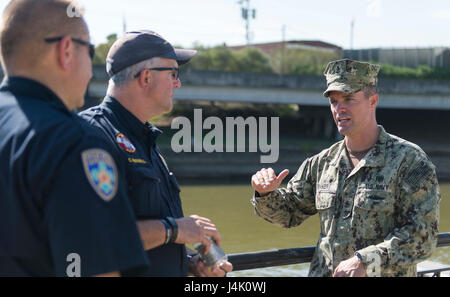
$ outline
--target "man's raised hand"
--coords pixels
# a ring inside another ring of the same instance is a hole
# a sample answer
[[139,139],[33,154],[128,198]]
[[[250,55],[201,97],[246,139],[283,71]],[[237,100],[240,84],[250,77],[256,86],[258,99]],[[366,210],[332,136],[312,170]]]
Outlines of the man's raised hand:
[[278,188],[284,179],[289,173],[289,170],[287,169],[284,170],[277,176],[272,168],[264,168],[252,175],[251,184],[254,190],[258,192],[262,196],[268,193],[273,191]]

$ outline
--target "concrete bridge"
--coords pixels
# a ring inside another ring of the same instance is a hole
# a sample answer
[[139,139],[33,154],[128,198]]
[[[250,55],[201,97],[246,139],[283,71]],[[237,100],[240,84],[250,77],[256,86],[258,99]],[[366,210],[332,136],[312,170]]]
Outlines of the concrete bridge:
[[[298,75],[300,76],[286,75],[282,76],[274,74],[242,73],[207,71],[182,70],[180,77],[183,85],[181,89],[175,91],[175,100],[195,100],[250,103],[266,103],[297,104],[301,106],[328,106],[328,101],[322,95],[326,85],[324,76],[320,76]],[[437,80],[397,79],[380,78],[379,83],[380,102],[378,108],[389,109],[450,110],[450,82]],[[105,95],[108,78],[104,66],[94,66],[94,76],[88,88],[88,98],[101,98]]]
[[[296,126],[306,129],[313,135],[325,136],[331,139],[339,137],[330,113],[328,100],[321,96],[326,84],[323,76],[282,76],[271,74],[218,72],[212,71],[185,71],[181,70],[181,79],[183,87],[175,91],[175,100],[193,100],[230,102],[299,104],[301,117]],[[435,80],[389,79],[381,78],[379,84],[380,101],[376,119],[390,132],[417,143],[430,155],[437,168],[438,175],[441,179],[450,180],[450,99],[450,82]],[[246,181],[262,165],[259,163],[260,153],[175,153],[168,147],[161,147],[171,167],[180,178],[220,178],[242,176]],[[321,149],[304,152],[288,147],[281,147],[279,162],[272,165],[278,172],[286,167],[295,173],[300,161],[317,152]],[[105,95],[108,78],[104,67],[95,66],[94,75],[88,90],[89,101],[88,105],[96,103]]]

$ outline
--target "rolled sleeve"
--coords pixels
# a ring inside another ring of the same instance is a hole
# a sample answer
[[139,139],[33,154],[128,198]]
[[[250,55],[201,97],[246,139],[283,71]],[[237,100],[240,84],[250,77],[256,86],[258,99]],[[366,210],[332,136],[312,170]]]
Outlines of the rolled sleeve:
[[307,159],[300,167],[297,173],[289,182],[286,188],[280,188],[262,197],[256,193],[251,200],[256,214],[267,221],[282,227],[287,228],[293,227],[299,225],[310,216],[318,212],[315,207],[315,195],[313,189],[313,184],[310,180],[312,175],[311,172],[311,160]]

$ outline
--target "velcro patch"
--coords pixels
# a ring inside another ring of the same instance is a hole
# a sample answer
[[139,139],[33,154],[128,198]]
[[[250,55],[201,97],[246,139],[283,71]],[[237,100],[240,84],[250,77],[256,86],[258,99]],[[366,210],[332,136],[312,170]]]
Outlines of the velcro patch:
[[410,185],[412,189],[417,190],[423,185],[427,178],[428,178],[433,174],[433,170],[426,162],[422,161],[413,165],[414,167],[410,169],[408,173],[405,178],[405,182],[409,184]]
[[92,187],[102,200],[109,201],[113,199],[116,194],[118,187],[118,176],[116,164],[109,153],[101,149],[89,149],[82,152],[81,156],[85,173]]

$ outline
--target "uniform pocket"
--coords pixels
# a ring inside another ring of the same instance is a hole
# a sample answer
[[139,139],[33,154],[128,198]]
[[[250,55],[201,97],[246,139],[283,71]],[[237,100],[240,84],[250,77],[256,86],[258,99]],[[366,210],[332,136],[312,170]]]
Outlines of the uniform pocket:
[[394,200],[390,192],[381,190],[358,190],[355,198],[354,205],[352,223],[353,227],[358,231],[354,235],[372,243],[376,243],[381,241],[391,232],[394,227]]
[[322,235],[325,236],[330,232],[333,220],[334,213],[335,209],[336,199],[336,192],[318,192],[316,195],[316,209],[318,210],[320,218],[321,232]]
[[319,210],[319,211],[328,209],[334,206],[335,205],[335,201],[336,193],[328,192],[319,192],[316,196],[316,209]]
[[150,168],[142,167],[133,167],[129,172],[130,176],[131,174],[131,179],[130,184],[134,184],[143,180],[153,180],[157,182],[160,182],[160,180]]
[[385,191],[379,190],[359,190],[356,195],[354,206],[365,211],[378,212],[393,212],[393,204],[390,198],[390,193]]
[[138,219],[149,218],[160,218],[161,206],[160,187],[161,181],[150,168],[142,167],[134,167],[129,172],[129,192],[133,207],[138,218]]

